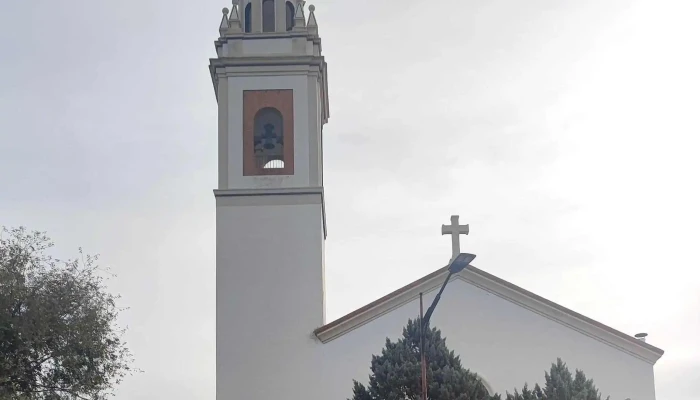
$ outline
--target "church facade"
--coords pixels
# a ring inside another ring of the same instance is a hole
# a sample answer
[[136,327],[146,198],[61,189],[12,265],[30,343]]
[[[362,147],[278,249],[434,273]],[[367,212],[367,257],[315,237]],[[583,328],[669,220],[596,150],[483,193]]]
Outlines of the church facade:
[[[216,46],[217,57],[210,60],[210,70],[218,105],[218,187],[216,191],[216,371],[217,399],[277,399],[344,400],[352,397],[352,379],[367,383],[371,356],[380,353],[387,337],[396,340],[408,320],[417,316],[420,293],[428,305],[447,276],[445,267],[337,320],[326,322],[324,285],[326,220],[324,204],[322,134],[329,117],[328,76],[313,6],[306,8],[303,0],[235,0],[232,9],[225,9]],[[615,400],[654,400],[654,363],[663,355],[663,350],[576,313],[471,266],[453,277],[430,324],[439,328],[465,367],[479,374],[490,391],[504,394],[525,384],[543,383],[544,371],[560,356],[571,368],[584,370],[603,393]]]

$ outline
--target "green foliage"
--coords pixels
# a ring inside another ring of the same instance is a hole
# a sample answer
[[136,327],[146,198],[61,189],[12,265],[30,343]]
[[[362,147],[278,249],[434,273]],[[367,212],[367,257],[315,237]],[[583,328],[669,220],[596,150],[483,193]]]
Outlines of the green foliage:
[[120,338],[123,331],[116,331],[115,322],[119,311],[115,305],[116,297],[106,292],[94,257],[81,255],[81,259],[61,262],[46,255],[45,251],[53,245],[47,236],[39,232],[29,233],[23,228],[4,230],[0,233],[0,399],[47,400],[80,399],[104,399],[121,379],[132,370],[130,353]]
[[533,390],[529,390],[526,383],[520,393],[516,389],[514,394],[507,393],[507,400],[601,400],[601,396],[594,384],[592,379],[587,379],[582,370],[576,370],[574,377],[566,365],[561,359],[557,359],[556,365],[553,362],[549,373],[545,372],[545,386],[543,390],[536,384]]
[[[420,326],[417,320],[409,320],[401,338],[394,342],[387,338],[381,355],[372,355],[370,378],[368,387],[353,380],[353,396],[351,400],[419,400],[421,396],[420,383],[420,357],[419,353],[420,335]],[[428,362],[428,400],[501,400],[499,395],[489,396],[487,390],[476,374],[462,367],[460,358],[447,348],[445,340],[438,329],[432,328],[426,332],[426,354]],[[521,391],[516,390],[513,394],[507,393],[506,400],[601,400],[601,395],[591,379],[587,379],[583,371],[577,370],[572,374],[560,358],[552,364],[549,372],[545,372],[545,384],[544,389],[537,384],[531,390],[526,383]]]
[[[420,325],[418,320],[409,320],[401,338],[394,342],[387,338],[386,343],[381,355],[372,355],[371,372],[368,388],[354,380],[352,400],[418,400],[421,396],[420,383],[421,371],[419,350],[420,340]],[[428,400],[477,400],[492,399],[481,381],[476,374],[462,367],[460,358],[447,348],[446,339],[441,337],[441,332],[434,327],[426,331],[425,344],[426,356],[428,363]],[[500,396],[494,396],[493,400],[500,399]]]

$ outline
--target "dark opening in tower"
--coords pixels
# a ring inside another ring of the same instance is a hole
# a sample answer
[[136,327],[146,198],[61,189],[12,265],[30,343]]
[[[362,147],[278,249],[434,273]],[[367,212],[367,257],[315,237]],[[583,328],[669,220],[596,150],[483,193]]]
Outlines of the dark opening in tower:
[[270,169],[279,169],[284,168],[284,143],[283,120],[282,114],[276,109],[271,107],[267,107],[258,111],[254,119],[254,141],[253,148],[256,166],[259,168]]

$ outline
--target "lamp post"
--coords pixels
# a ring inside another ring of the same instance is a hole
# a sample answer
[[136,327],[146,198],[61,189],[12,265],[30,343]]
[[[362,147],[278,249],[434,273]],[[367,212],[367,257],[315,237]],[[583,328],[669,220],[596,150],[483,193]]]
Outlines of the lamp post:
[[449,263],[449,273],[432,303],[425,314],[423,314],[422,292],[420,298],[420,346],[421,372],[421,378],[422,400],[427,400],[427,364],[425,355],[424,342],[425,331],[428,327],[429,321],[435,309],[448,282],[453,275],[465,269],[476,257],[476,255],[467,253],[460,253]]

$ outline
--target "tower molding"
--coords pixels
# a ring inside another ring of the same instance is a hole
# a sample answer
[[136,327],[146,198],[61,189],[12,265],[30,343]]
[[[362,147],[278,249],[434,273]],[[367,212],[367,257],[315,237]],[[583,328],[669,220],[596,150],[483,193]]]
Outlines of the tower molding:
[[272,206],[289,205],[312,204],[320,204],[322,208],[323,232],[324,240],[327,236],[324,187],[304,187],[302,188],[275,188],[253,189],[216,189],[213,191],[216,199],[216,206]]

